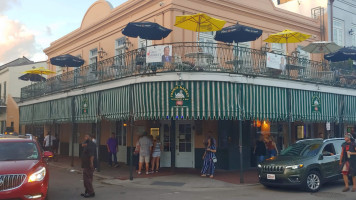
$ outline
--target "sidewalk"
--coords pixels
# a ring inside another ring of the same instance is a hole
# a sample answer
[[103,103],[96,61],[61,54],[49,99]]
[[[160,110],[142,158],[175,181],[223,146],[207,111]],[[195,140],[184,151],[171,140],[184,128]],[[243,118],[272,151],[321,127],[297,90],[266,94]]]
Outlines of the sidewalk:
[[[230,171],[224,170],[218,170],[217,169],[213,180],[207,177],[200,177],[200,169],[174,168],[176,169],[166,168],[161,168],[159,172],[147,175],[143,173],[139,176],[134,169],[133,176],[134,181],[129,181],[129,166],[125,164],[121,163],[118,168],[108,166],[107,162],[101,162],[101,168],[100,172],[95,172],[93,176],[103,179],[108,179],[104,181],[109,184],[113,184],[118,185],[123,183],[121,182],[128,182],[142,186],[162,185],[163,186],[181,186],[192,189],[193,188],[230,188],[240,184],[239,170]],[[60,156],[56,162],[50,160],[49,165],[51,166],[63,168],[71,170],[81,171],[81,163],[79,158],[74,158],[74,167],[71,167],[71,157],[65,156],[67,157]],[[244,172],[244,179],[245,183],[240,185],[253,185],[258,183],[257,169],[251,169]]]

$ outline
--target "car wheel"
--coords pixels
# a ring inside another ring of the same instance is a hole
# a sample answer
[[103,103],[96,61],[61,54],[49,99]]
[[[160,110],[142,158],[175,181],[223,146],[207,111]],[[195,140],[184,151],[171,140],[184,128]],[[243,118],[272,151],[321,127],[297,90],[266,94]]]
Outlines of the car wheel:
[[319,172],[315,171],[310,171],[306,177],[305,180],[304,187],[306,191],[311,192],[317,192],[321,187],[321,177]]

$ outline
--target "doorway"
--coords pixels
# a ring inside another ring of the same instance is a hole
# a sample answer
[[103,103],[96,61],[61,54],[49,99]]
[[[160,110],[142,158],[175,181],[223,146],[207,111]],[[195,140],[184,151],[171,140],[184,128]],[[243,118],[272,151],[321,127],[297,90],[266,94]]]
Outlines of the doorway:
[[[161,159],[160,163],[161,167],[171,167],[171,160],[173,155],[175,162],[175,167],[184,168],[194,168],[195,164],[194,159],[194,140],[193,121],[181,121],[175,121],[175,125],[174,134],[175,138],[172,138],[171,131],[172,126],[171,125],[171,121],[161,121],[161,127],[160,131],[161,139],[163,147],[163,150],[161,154]],[[175,139],[175,146],[172,146],[173,139]],[[172,152],[172,148],[175,148],[175,151]]]

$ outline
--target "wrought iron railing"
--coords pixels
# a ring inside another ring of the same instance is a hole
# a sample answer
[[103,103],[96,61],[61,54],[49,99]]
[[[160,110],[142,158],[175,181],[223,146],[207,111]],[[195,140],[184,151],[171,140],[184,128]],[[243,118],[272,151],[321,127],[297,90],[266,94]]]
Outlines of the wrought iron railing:
[[172,45],[172,58],[170,62],[146,63],[145,52],[143,49],[136,49],[123,54],[100,61],[94,64],[88,65],[48,79],[45,81],[30,85],[21,89],[21,99],[25,100],[66,90],[96,84],[107,81],[119,79],[126,77],[132,76],[174,71],[191,72],[210,72],[233,73],[247,75],[261,76],[285,79],[289,79],[331,85],[337,85],[345,87],[355,87],[355,85],[347,83],[343,84],[335,71],[331,71],[328,64],[301,58],[290,56],[285,56],[286,62],[286,66],[282,69],[277,69],[267,68],[267,52],[259,50],[218,43],[173,43],[163,45]]

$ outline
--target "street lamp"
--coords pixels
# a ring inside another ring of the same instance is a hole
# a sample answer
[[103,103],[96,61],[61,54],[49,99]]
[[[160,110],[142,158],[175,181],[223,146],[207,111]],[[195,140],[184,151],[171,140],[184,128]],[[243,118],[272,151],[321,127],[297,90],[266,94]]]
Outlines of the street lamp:
[[102,49],[104,48],[99,48],[101,49],[97,52],[99,57],[101,58],[99,59],[101,59],[108,54],[106,52],[106,51]]

